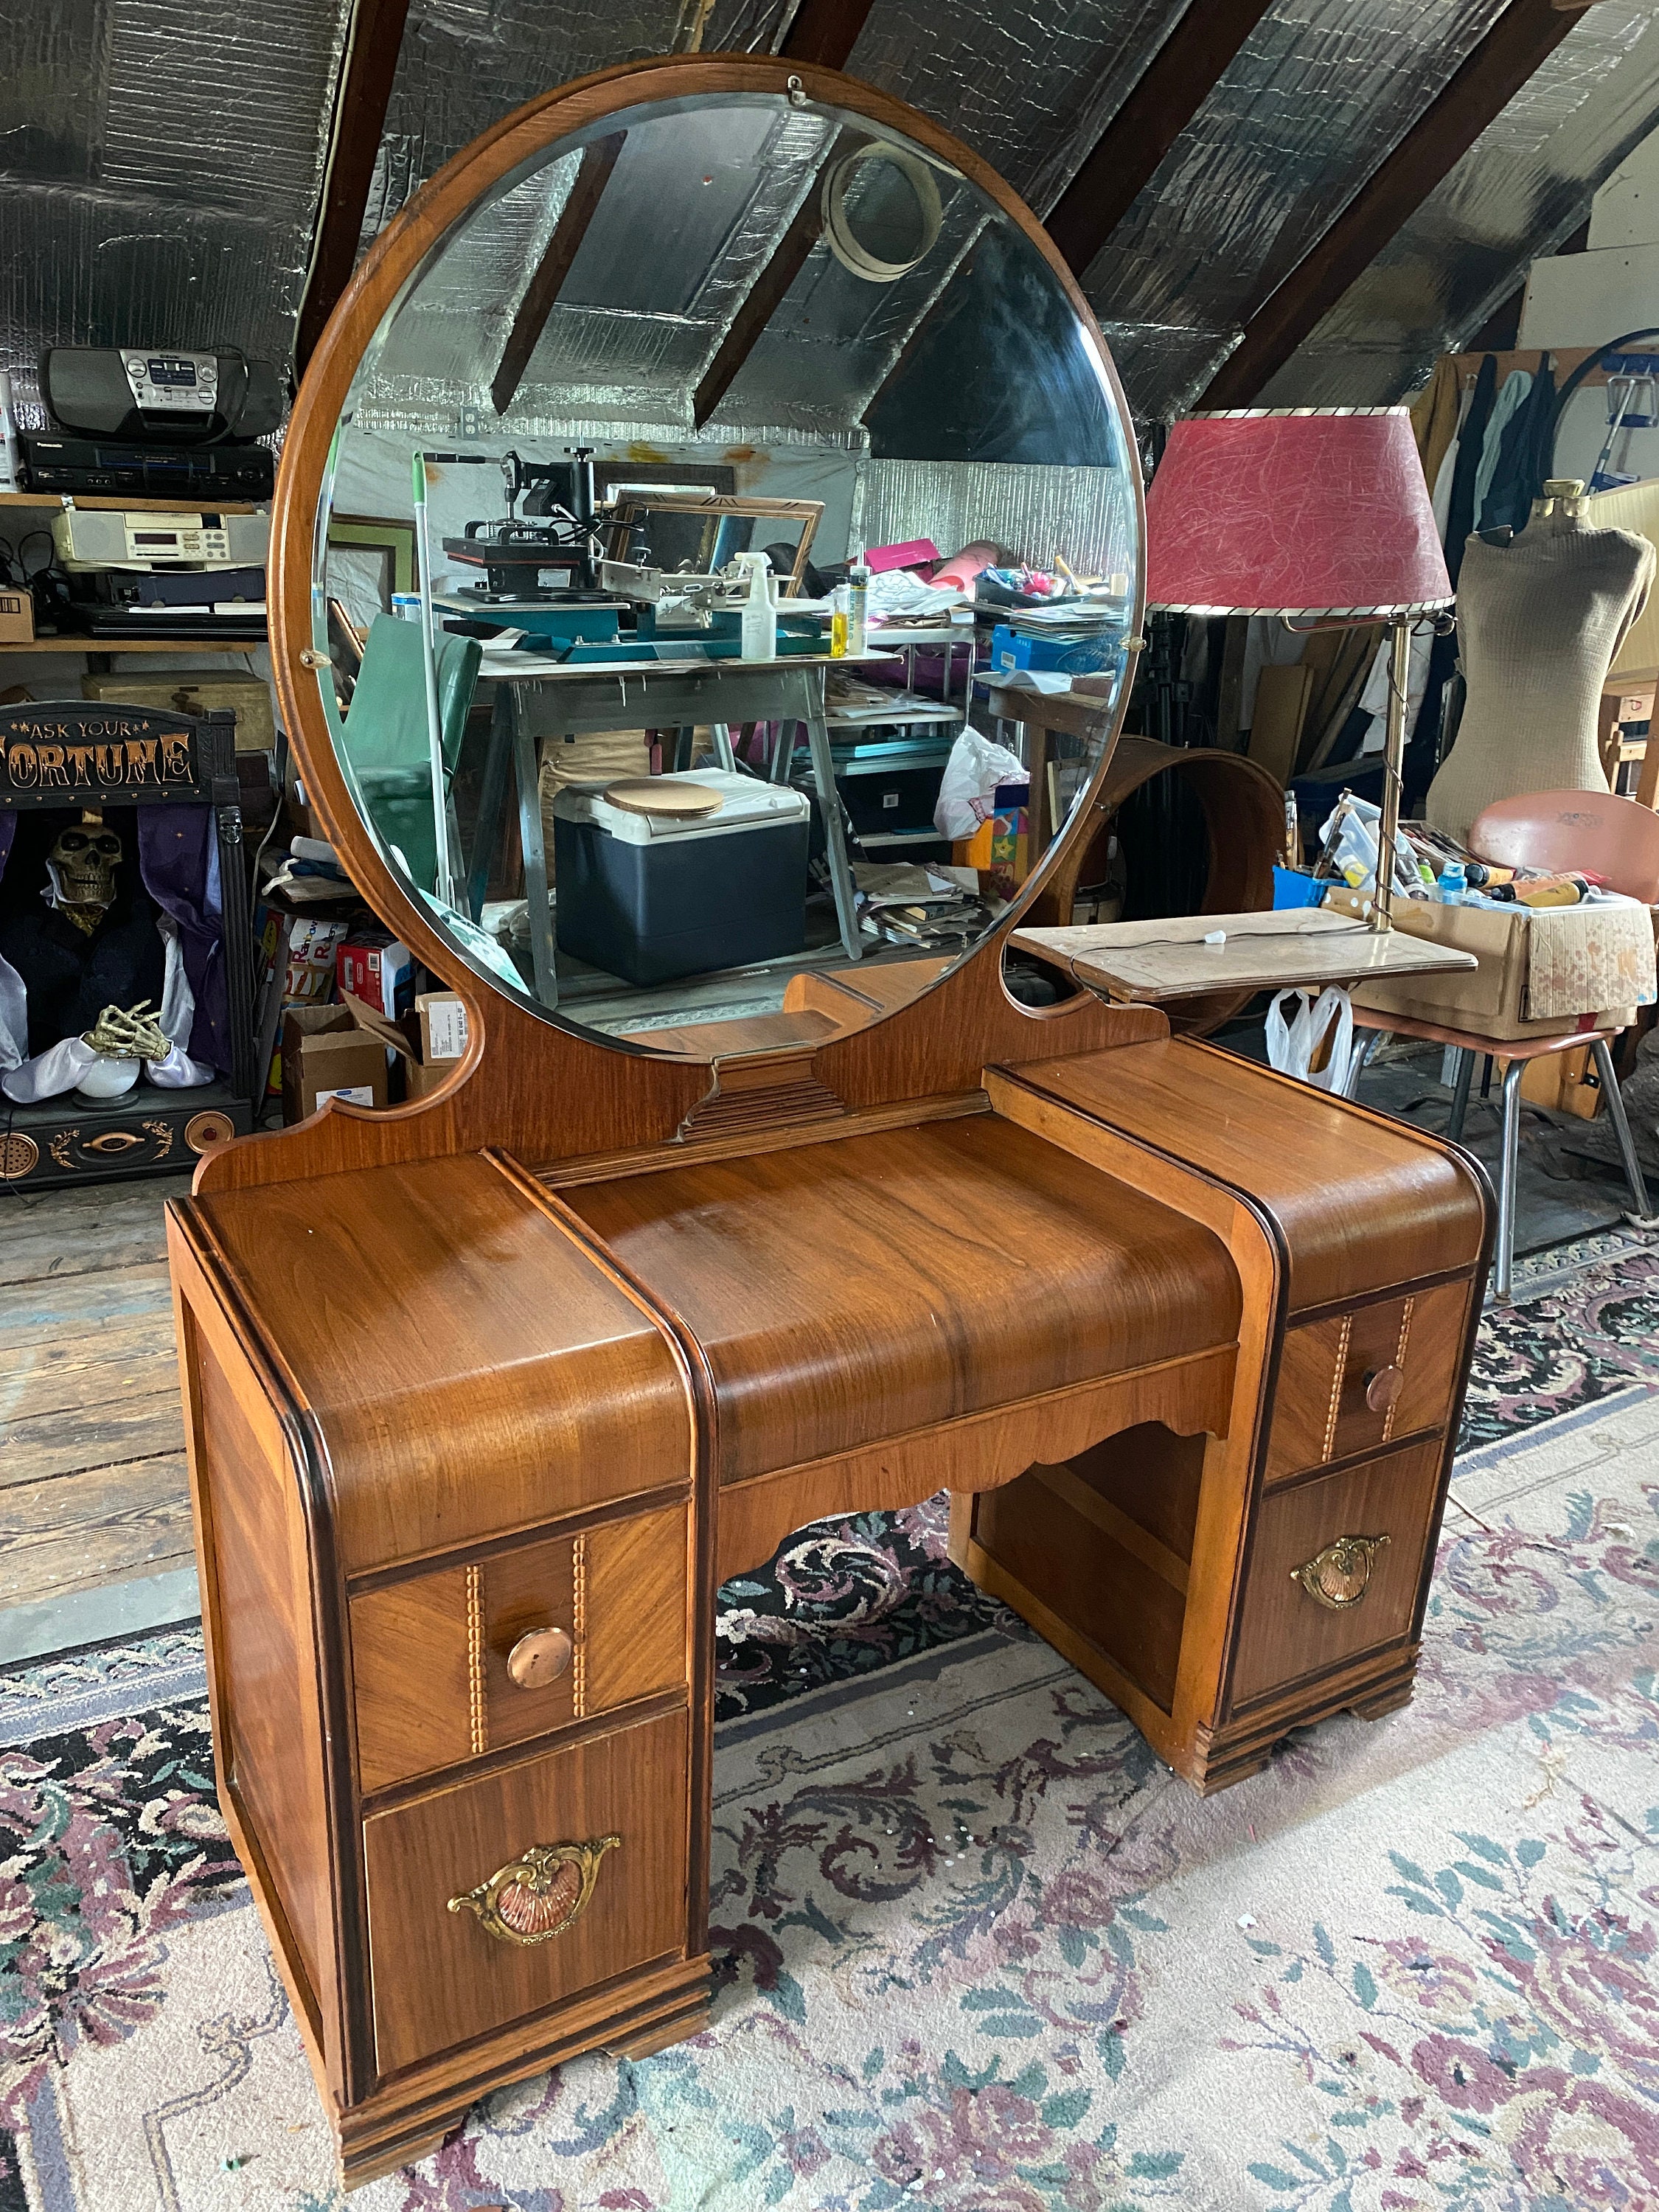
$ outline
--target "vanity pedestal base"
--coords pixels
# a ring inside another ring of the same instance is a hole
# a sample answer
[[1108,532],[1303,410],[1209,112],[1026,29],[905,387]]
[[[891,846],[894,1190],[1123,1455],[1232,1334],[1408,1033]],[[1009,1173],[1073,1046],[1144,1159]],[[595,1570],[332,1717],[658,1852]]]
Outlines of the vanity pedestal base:
[[1122,1706],[1174,1769],[1206,1794],[1260,1770],[1288,1734],[1344,1710],[1373,1720],[1407,1703],[1489,1252],[1490,1207],[1478,1170],[1437,1176],[1418,1133],[1202,1046],[1171,1041],[988,1077],[997,1110],[1091,1163],[1123,1176],[1222,1236],[1248,1287],[1227,1433],[1184,1440],[1153,1425],[1116,1437],[1060,1465],[1035,1467],[1004,1490],[953,1500],[951,1557],[982,1587],[1010,1605]]

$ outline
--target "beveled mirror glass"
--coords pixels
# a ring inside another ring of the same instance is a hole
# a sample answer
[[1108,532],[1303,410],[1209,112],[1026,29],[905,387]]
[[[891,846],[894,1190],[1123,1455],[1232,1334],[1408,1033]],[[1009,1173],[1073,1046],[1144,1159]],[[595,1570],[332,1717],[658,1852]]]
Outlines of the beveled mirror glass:
[[[509,170],[441,227],[364,345],[338,422],[318,516],[312,592],[313,659],[344,781],[387,866],[476,971],[550,1018],[633,1046],[709,1056],[811,1036],[817,978],[850,975],[882,1011],[913,998],[1030,897],[1115,728],[1140,603],[1139,479],[1120,393],[1100,341],[1023,210],[943,135],[813,100],[775,64],[750,65],[757,86],[620,105]],[[1097,735],[1040,738],[982,679],[1018,666],[1051,689],[1086,676]]]

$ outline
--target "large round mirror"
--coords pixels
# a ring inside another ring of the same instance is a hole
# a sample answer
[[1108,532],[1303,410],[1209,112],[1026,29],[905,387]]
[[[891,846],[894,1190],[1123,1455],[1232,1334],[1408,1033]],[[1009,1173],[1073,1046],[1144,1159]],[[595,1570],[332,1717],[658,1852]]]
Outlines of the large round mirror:
[[[523,112],[452,165],[386,235],[324,342],[338,406],[316,513],[307,661],[344,787],[392,878],[472,969],[545,1017],[635,1048],[711,1056],[786,1041],[849,991],[881,1012],[914,998],[1029,902],[1116,730],[1140,607],[1140,499],[1127,416],[1099,334],[1034,221],[984,167],[923,119],[838,76],[721,59],[648,64]],[[1041,721],[1043,694],[1076,694],[1059,730]]]

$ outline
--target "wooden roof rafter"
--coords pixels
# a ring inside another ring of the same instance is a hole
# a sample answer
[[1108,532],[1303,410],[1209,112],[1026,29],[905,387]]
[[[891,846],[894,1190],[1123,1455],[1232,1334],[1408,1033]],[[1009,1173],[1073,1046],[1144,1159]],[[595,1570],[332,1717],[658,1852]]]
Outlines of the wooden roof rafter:
[[1271,3],[1271,0],[1192,0],[1131,90],[1046,218],[1045,227],[1079,282],[1187,125],[1192,121]]
[[1445,85],[1311,248],[1248,318],[1241,343],[1216,374],[1197,404],[1206,410],[1249,406],[1349,288],[1368,269],[1577,22],[1581,9],[1564,8],[1555,0],[1511,0]]
[[356,0],[334,103],[327,164],[307,277],[297,323],[294,349],[296,371],[301,374],[356,266],[376,161],[379,155],[410,0]]
[[590,143],[583,150],[575,179],[537,267],[521,298],[491,385],[491,399],[497,416],[504,415],[513,402],[561,291],[589,230],[626,138],[626,131],[617,131]]

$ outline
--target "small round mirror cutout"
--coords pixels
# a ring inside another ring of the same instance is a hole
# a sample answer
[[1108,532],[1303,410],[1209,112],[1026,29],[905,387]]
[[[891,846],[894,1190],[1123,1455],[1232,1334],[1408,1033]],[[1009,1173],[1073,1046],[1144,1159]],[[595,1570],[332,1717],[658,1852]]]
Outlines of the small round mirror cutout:
[[550,1627],[530,1632],[518,1639],[508,1654],[507,1667],[510,1679],[520,1688],[531,1690],[546,1687],[567,1672],[574,1650],[572,1638],[563,1628]]

